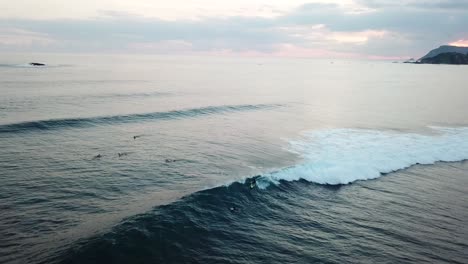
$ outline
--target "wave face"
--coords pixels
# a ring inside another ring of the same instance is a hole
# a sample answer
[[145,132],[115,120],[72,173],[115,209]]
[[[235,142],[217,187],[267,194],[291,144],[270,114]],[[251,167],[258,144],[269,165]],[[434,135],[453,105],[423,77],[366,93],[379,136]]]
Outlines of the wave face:
[[[271,186],[268,191],[249,188],[247,184],[234,183],[226,187],[219,187],[191,194],[171,204],[157,207],[146,213],[129,217],[107,232],[77,241],[71,247],[55,254],[41,263],[209,263],[375,263],[463,263],[466,258],[466,236],[468,230],[465,219],[466,205],[462,202],[453,203],[452,198],[459,200],[466,198],[466,164],[441,164],[428,171],[421,167],[412,169],[414,174],[407,174],[403,171],[394,174],[395,181],[388,178],[377,181],[367,181],[360,184],[341,186],[316,185],[302,181],[284,182],[277,186]],[[424,175],[424,182],[417,179],[418,172]],[[404,178],[412,178],[409,182]],[[448,179],[441,178],[444,174]]]
[[200,116],[250,111],[271,109],[282,106],[277,104],[258,104],[256,105],[235,105],[213,106],[180,110],[176,110],[164,112],[157,112],[138,114],[120,115],[99,117],[83,118],[52,119],[0,125],[0,133],[15,133],[68,128],[85,127],[124,123],[129,123],[153,120],[167,120],[183,118],[192,118]]
[[303,179],[313,183],[334,185],[351,183],[358,180],[365,180],[377,178],[384,174],[403,169],[416,164],[432,164],[436,162],[453,162],[468,159],[468,128],[448,128],[432,127],[434,134],[430,135],[425,135],[413,133],[401,133],[371,130],[353,129],[333,129],[306,133],[303,140],[291,142],[291,151],[300,154],[304,161],[298,165],[265,175],[260,178],[259,186],[265,188],[272,182],[276,184],[281,180],[292,181]]

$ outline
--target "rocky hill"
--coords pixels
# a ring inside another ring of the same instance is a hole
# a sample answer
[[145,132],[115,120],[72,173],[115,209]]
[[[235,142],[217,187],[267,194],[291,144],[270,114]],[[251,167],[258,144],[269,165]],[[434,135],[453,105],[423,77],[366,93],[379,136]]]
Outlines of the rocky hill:
[[456,52],[447,52],[445,53],[441,53],[433,57],[429,57],[420,59],[418,63],[427,64],[446,64],[467,65],[468,63],[468,54],[464,54]]
[[462,47],[446,45],[443,45],[438,48],[432,50],[427,54],[418,60],[421,61],[427,58],[431,58],[443,53],[456,53],[467,54],[468,52],[468,47]]

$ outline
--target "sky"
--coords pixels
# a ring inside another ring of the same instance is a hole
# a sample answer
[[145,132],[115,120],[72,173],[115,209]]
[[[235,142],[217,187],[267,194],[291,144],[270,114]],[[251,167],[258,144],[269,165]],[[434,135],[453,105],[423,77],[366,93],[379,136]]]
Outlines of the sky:
[[49,52],[72,53],[126,53],[190,55],[302,57],[325,58],[392,59],[419,58],[430,50],[444,44],[468,46],[468,0],[328,0],[232,0],[173,0],[169,1],[153,0],[9,0],[0,0],[0,52]]

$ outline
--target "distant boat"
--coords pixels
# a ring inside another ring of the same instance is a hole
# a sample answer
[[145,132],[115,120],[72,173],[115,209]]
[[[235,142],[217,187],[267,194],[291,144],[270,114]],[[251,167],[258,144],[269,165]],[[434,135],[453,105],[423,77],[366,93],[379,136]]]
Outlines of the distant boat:
[[30,63],[29,64],[29,65],[34,66],[45,66],[45,64],[36,62],[32,62]]

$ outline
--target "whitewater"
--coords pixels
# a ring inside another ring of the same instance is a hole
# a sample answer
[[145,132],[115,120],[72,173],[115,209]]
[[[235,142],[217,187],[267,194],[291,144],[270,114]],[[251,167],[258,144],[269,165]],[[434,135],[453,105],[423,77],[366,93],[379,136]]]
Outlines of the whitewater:
[[348,184],[358,180],[368,180],[418,164],[433,164],[437,162],[449,162],[462,161],[468,159],[468,127],[454,128],[431,127],[432,133],[427,134],[407,133],[360,129],[334,129],[308,132],[304,133],[302,140],[290,142],[290,151],[299,154],[303,160],[300,164],[265,175],[261,177],[259,186],[263,188],[267,187],[269,182],[277,183],[281,180],[292,181],[301,179],[320,184]]

